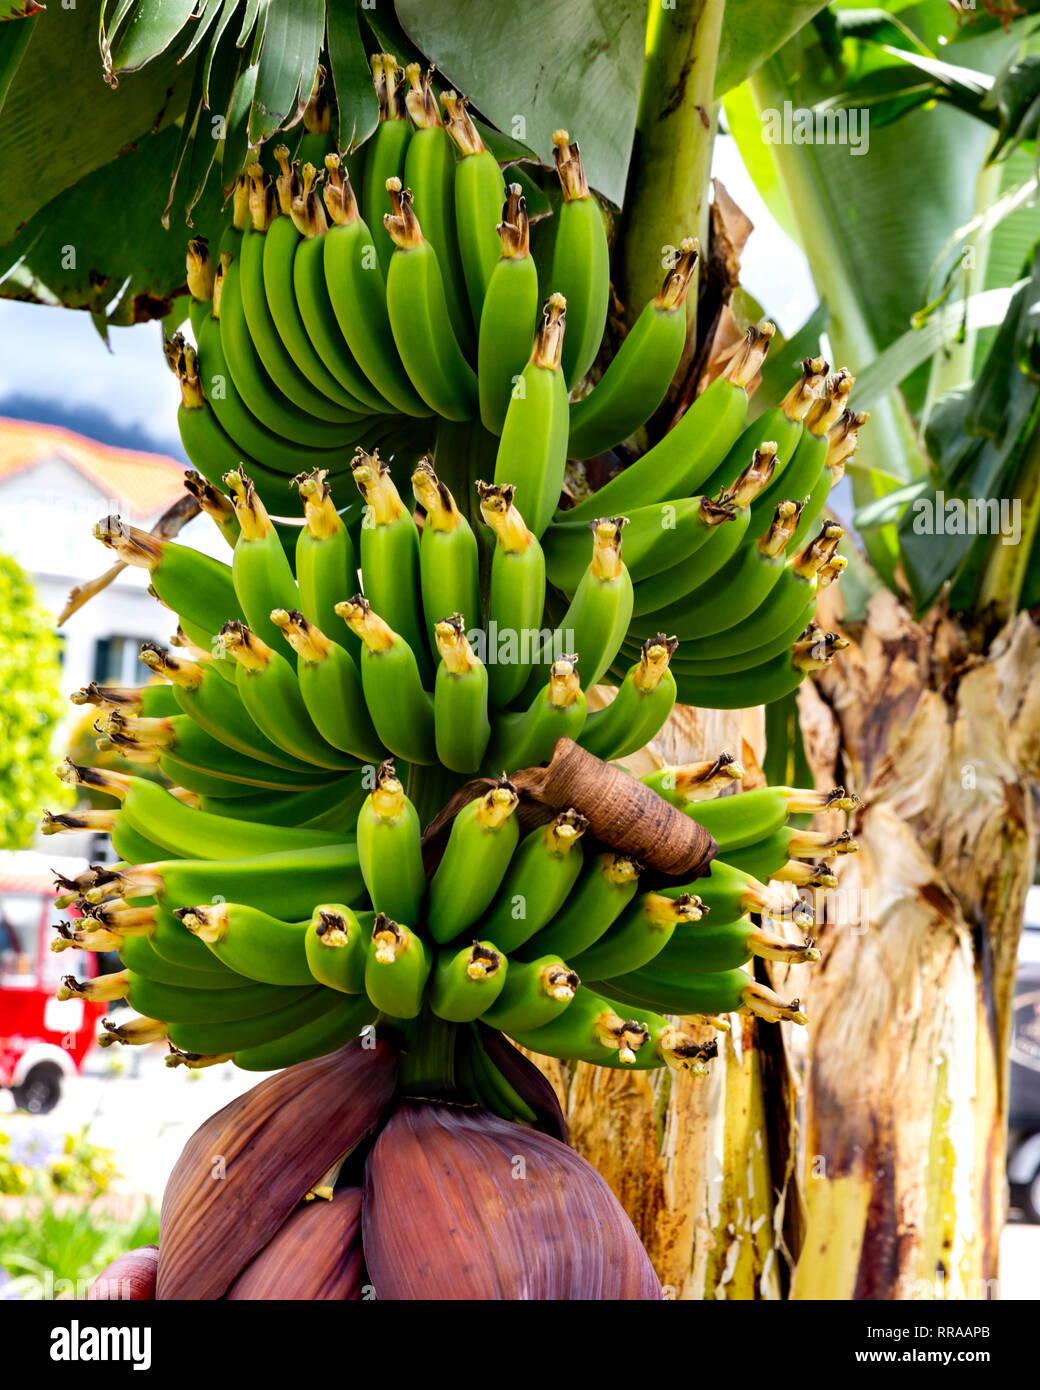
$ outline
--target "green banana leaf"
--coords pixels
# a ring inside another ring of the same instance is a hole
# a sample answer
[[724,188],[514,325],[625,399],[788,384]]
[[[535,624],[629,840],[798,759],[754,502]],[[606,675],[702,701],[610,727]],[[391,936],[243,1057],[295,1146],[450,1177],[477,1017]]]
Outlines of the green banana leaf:
[[[0,208],[0,246],[4,246],[42,207],[87,174],[110,163],[147,134],[178,121],[186,106],[196,58],[178,66],[179,48],[170,47],[141,71],[124,75],[114,90],[102,82],[97,46],[100,5],[84,2],[69,10],[55,3],[33,19],[5,26],[12,30],[32,22],[31,38],[7,90],[3,108],[4,138],[0,145],[0,185],[6,190]],[[135,194],[129,187],[119,199],[122,206]]]
[[646,0],[569,0],[565,6],[554,0],[525,0],[524,4],[487,5],[483,0],[398,0],[396,10],[407,33],[447,79],[456,84],[494,125],[529,144],[544,160],[550,160],[552,131],[563,126],[579,141],[590,183],[617,206],[623,200],[636,123],[646,19]]

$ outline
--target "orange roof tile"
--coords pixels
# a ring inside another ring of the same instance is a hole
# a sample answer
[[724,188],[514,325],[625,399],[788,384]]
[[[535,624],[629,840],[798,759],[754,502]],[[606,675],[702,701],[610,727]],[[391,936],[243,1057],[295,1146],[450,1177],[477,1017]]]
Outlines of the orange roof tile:
[[104,445],[60,427],[0,417],[0,481],[55,456],[61,457],[86,477],[106,495],[120,499],[128,511],[142,518],[164,510],[183,493],[183,465],[167,456]]

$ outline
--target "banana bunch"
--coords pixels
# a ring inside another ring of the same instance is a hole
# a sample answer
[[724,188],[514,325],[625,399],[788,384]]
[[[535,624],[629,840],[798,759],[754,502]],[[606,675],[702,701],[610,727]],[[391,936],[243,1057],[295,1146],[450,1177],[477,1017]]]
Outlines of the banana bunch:
[[[500,1064],[502,1034],[542,1054],[615,1066],[703,1071],[712,1050],[669,1017],[751,1012],[765,1019],[805,1021],[797,1000],[787,1004],[748,972],[754,957],[801,963],[819,958],[794,889],[832,884],[828,862],[855,842],[789,827],[788,816],[853,806],[846,796],[777,788],[720,796],[743,771],[731,758],[653,773],[646,786],[703,827],[719,849],[707,877],[669,876],[619,847],[574,804],[520,805],[519,776],[576,743],[600,774],[656,736],[679,698],[718,708],[779,698],[846,644],[813,624],[816,594],[841,573],[840,528],[819,515],[864,420],[846,409],[852,378],[810,358],[782,404],[746,425],[748,393],[774,330],[750,329],[717,378],[664,437],[596,493],[560,508],[568,465],[630,441],[662,403],[682,353],[697,246],[684,241],[656,296],[590,390],[609,302],[608,240],[576,147],[562,131],[553,140],[562,200],[545,265],[533,261],[523,193],[504,179],[458,96],[434,99],[429,79],[383,55],[372,62],[383,118],[369,145],[348,159],[326,150],[322,171],[276,148],[277,175],[255,162],[237,188],[215,264],[201,238],[187,255],[195,347],[178,335],[166,348],[182,386],[181,433],[195,467],[185,485],[229,546],[223,561],[107,517],[94,530],[121,562],[141,567],[176,628],[168,648],[146,643],[140,658],[157,679],[139,690],[90,685],[73,698],[95,708],[99,748],[117,750],[146,776],[66,763],[62,776],[91,794],[92,807],[46,818],[43,830],[109,833],[118,863],[61,883],[75,912],[53,947],[119,952],[123,969],[90,982],[64,981],[62,996],[128,1000],[137,1016],[111,1020],[104,1043],[169,1042],[171,1064],[272,1070],[333,1053],[372,1024],[387,1029],[405,1055],[423,1055],[437,1037],[451,1090],[506,1117],[535,1123],[535,1107]],[[468,782],[442,843],[423,834]],[[607,680],[618,688],[606,707],[589,710],[589,690]]]
[[[588,527],[607,517],[627,527],[624,606],[615,647],[596,675],[623,686],[643,644],[665,629],[684,642],[670,676],[686,703],[724,708],[779,699],[834,657],[834,644],[813,626],[816,597],[845,567],[835,550],[842,530],[828,523],[813,537],[830,488],[842,475],[866,416],[847,409],[853,377],[811,357],[783,402],[746,424],[748,395],[776,330],[764,323],[731,349],[719,375],[667,433],[594,494],[580,497],[582,461],[632,445],[667,395],[686,343],[685,300],[698,270],[696,241],[682,240],[660,286],[599,378],[591,380],[605,331],[610,293],[610,255],[604,215],[588,184],[578,147],[563,130],[552,137],[560,203],[534,257],[523,185],[507,182],[459,96],[446,90],[437,101],[429,75],[380,53],[370,60],[382,117],[373,137],[349,156],[330,148],[328,135],[304,135],[295,158],[280,144],[268,170],[259,156],[236,186],[214,256],[203,236],[189,242],[187,265],[194,347],[181,334],[166,342],[166,355],[181,384],[180,430],[185,450],[215,494],[241,472],[276,516],[291,510],[290,479],[320,470],[335,486],[352,470],[356,448],[384,456],[402,473],[424,456],[453,487],[464,519],[477,520],[475,485],[482,474],[517,503],[530,535],[528,626],[538,631],[546,607],[557,627],[579,595],[588,565]],[[428,634],[459,611],[472,626],[480,620],[471,586],[453,607],[438,602],[433,615],[414,612],[409,574],[383,578],[372,607],[410,645],[425,617]],[[355,538],[370,514],[378,530],[397,500],[366,494],[340,514]],[[458,523],[423,500],[426,524],[446,553]],[[537,693],[518,674],[491,682],[504,704]],[[435,652],[416,652],[420,676],[429,677]],[[258,635],[270,643],[270,620],[265,614]]]
[[[168,761],[172,751],[190,757],[191,736],[216,740],[193,716],[136,713],[157,706],[153,691],[169,689],[189,712],[200,702],[213,729],[218,708],[235,711],[234,738],[241,743],[250,716],[280,740],[262,746],[257,722],[251,754],[226,747],[243,767],[270,768],[270,778],[317,776],[317,788],[256,787],[246,796],[229,774],[222,795],[66,762],[66,779],[114,798],[118,808],[49,818],[47,831],[88,828],[109,833],[122,863],[59,882],[78,917],[61,925],[53,948],[119,952],[123,969],[85,982],[66,977],[58,997],[129,1001],[137,1015],[127,1021],[107,1020],[103,1044],[169,1042],[171,1064],[199,1067],[231,1059],[243,1069],[272,1070],[332,1053],[376,1021],[413,1040],[433,1025],[450,1030],[456,1089],[502,1116],[536,1122],[530,1103],[503,1074],[485,1040],[503,1033],[537,1052],[609,1065],[703,1070],[708,1050],[663,1012],[716,1016],[736,1009],[767,1019],[805,1021],[797,1001],[787,1004],[743,969],[755,956],[798,963],[819,958],[810,936],[794,941],[775,928],[785,918],[801,932],[812,923],[804,907],[791,908],[771,879],[803,885],[824,884],[825,862],[856,844],[787,826],[789,815],[853,807],[841,788],[829,794],[778,788],[717,796],[743,770],[729,758],[652,773],[644,783],[710,832],[720,851],[707,877],[681,884],[602,844],[585,845],[589,821],[572,807],[522,833],[517,790],[502,776],[455,814],[436,869],[426,871],[421,819],[390,760],[346,770],[319,765],[315,725],[296,744],[302,774],[286,766],[302,688],[290,664],[237,620],[223,642],[251,656],[236,665],[233,687],[216,661],[186,661],[151,646],[146,653],[172,684],[118,692],[102,729],[107,740],[133,756],[156,758],[167,782],[192,764]],[[251,702],[238,688],[259,677],[273,682],[266,698]]]

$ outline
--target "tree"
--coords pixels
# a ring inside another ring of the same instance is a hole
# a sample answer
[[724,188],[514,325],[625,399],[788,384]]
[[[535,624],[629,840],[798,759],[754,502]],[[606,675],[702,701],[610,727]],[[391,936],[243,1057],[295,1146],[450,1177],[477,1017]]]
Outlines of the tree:
[[[474,102],[487,143],[522,183],[535,221],[555,195],[543,168],[554,126],[579,131],[590,181],[613,212],[612,268],[621,304],[608,352],[645,299],[648,261],[695,230],[706,252],[699,296],[688,299],[688,351],[672,392],[678,405],[692,400],[714,351],[762,311],[739,286],[740,216],[708,181],[715,132],[724,121],[773,211],[805,250],[824,304],[787,343],[774,342],[759,395],[770,403],[797,358],[818,352],[822,334],[859,378],[854,405],[874,412],[851,481],[865,553],[849,570],[835,617],[858,642],[849,660],[800,697],[758,719],[681,710],[659,750],[671,761],[708,757],[748,736],[774,782],[807,765],[826,783],[848,779],[864,797],[857,883],[882,913],[861,937],[829,935],[807,1056],[791,1054],[787,1038],[736,1019],[709,1087],[553,1065],[578,1147],[600,1167],[627,1204],[664,1280],[684,1297],[899,1296],[943,1262],[942,1294],[981,1288],[992,1275],[1001,1214],[1004,1031],[1022,895],[1035,859],[1035,624],[1026,611],[1036,600],[1036,300],[1023,207],[1035,188],[1036,61],[1023,48],[1028,16],[995,0],[977,14],[892,0],[884,9],[743,0],[681,0],[648,8],[639,0],[532,0],[523,7],[489,7],[474,0],[398,0],[394,16],[338,0],[305,12],[272,1],[249,7],[160,7],[138,0],[101,44],[119,108],[91,127],[91,157],[20,116],[46,62],[54,79],[71,32],[42,17],[6,92],[23,130],[4,180],[14,190],[0,271],[24,257],[4,291],[90,309],[99,325],[181,313],[181,240],[157,229],[160,201],[172,227],[188,213],[201,227],[252,151],[300,125],[325,43],[341,147],[362,143],[376,120],[363,54],[376,43],[405,61],[427,59]],[[1019,499],[1023,520],[1018,549],[914,530],[912,507],[944,494],[964,500]],[[818,119],[870,112],[869,150],[811,141],[766,144],[762,130],[790,106]],[[111,198],[131,176],[138,192],[122,239],[109,236]],[[45,194],[19,171],[39,164],[44,143],[60,148]],[[974,787],[955,786],[967,731],[979,731]],[[893,977],[887,952],[906,935],[919,946]],[[935,740],[946,752],[944,778],[920,781],[916,769],[936,761]],[[795,1123],[798,1074],[808,1081],[807,1133]],[[849,1146],[834,1121],[852,1106],[861,1119]],[[925,1024],[908,1056],[901,1045],[908,1012]],[[862,1089],[865,1045],[884,1081]],[[103,289],[127,283],[114,305]],[[882,874],[904,873],[893,891]]]
[[0,633],[0,705],[4,713],[4,738],[0,746],[0,806],[4,815],[0,827],[0,848],[10,850],[25,848],[32,840],[42,803],[55,800],[55,784],[52,769],[54,733],[65,707],[60,692],[60,665],[57,641],[52,632],[50,618],[37,601],[32,584],[12,558],[0,554],[0,610],[5,615]]

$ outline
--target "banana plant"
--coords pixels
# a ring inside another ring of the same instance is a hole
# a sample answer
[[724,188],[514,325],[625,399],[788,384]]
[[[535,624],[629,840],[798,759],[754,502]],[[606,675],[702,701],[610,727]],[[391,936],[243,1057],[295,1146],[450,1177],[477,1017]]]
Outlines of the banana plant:
[[[824,936],[829,969],[810,995],[825,1020],[813,1033],[805,1071],[806,1218],[789,1288],[792,1298],[986,1297],[997,1274],[997,1248],[1004,1215],[1005,1063],[1017,944],[1038,848],[1031,816],[1015,813],[1036,791],[1035,726],[1026,712],[1037,696],[1036,541],[1040,465],[1036,355],[1036,61],[1028,23],[995,6],[978,23],[943,34],[943,17],[922,7],[889,5],[886,11],[833,8],[760,69],[725,107],[764,197],[809,255],[832,347],[865,367],[853,399],[874,413],[853,471],[854,518],[864,547],[860,602],[830,610],[856,641],[849,661],[775,719],[776,759],[806,758],[821,780],[843,771],[864,800],[854,830],[867,852],[840,880],[842,895],[861,904],[859,926]],[[869,150],[856,160],[834,145],[755,145],[757,122],[786,100],[824,116],[869,119]],[[922,1214],[912,1239],[894,1244],[870,1214],[910,1203]],[[883,985],[866,1010],[856,982],[868,976]],[[868,1076],[849,1063],[848,1051],[869,1046]]]

